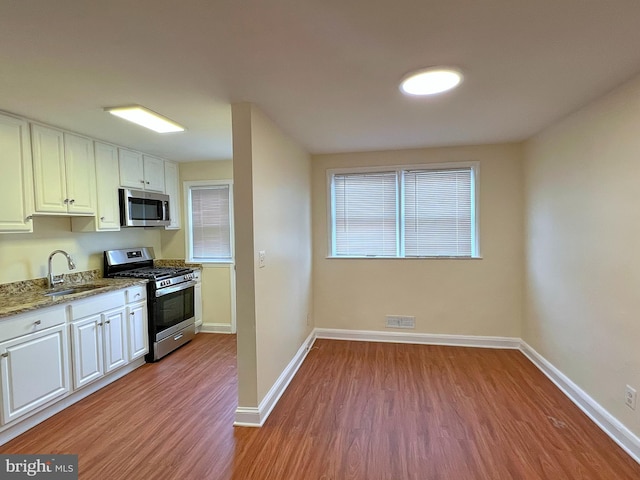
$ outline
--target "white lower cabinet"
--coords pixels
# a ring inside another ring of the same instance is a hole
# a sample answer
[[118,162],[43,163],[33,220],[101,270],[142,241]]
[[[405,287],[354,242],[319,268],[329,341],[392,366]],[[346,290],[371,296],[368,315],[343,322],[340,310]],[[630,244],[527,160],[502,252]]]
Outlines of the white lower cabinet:
[[202,310],[202,284],[201,280],[202,272],[200,269],[194,269],[194,278],[197,282],[194,288],[194,314],[195,320],[196,332],[199,332],[201,329],[203,321]]
[[145,355],[149,351],[147,319],[147,307],[146,302],[140,302],[127,306],[128,342],[128,348],[129,362]]
[[148,351],[146,288],[143,284],[0,319],[0,439],[9,429],[18,428],[21,420],[45,410],[64,398],[74,399],[75,391],[103,378],[98,388],[110,382],[109,375],[145,355]]
[[67,342],[66,325],[62,324],[22,336],[0,343],[0,369],[2,380],[2,424],[8,423],[69,392],[69,367],[67,358],[68,346]]
[[108,312],[96,314],[71,323],[74,379],[74,388],[78,389],[128,363],[126,348],[127,342],[126,338],[125,309],[120,308]]
[[109,373],[114,370],[128,363],[127,346],[127,326],[125,320],[125,309],[123,308],[114,311],[102,314],[105,367],[105,374]]
[[71,327],[73,358],[74,388],[77,389],[103,376],[104,375],[103,354],[103,348],[101,314],[97,314],[71,323]]

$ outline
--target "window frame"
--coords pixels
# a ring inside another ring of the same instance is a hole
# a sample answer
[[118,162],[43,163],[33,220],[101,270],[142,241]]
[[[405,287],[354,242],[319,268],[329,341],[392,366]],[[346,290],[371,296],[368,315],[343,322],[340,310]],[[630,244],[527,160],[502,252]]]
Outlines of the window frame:
[[[235,258],[234,223],[233,198],[233,179],[225,179],[221,180],[209,180],[183,181],[183,193],[186,216],[185,223],[185,257],[187,262],[203,264],[235,264]],[[192,207],[191,196],[192,187],[214,187],[217,186],[229,186],[229,216],[230,238],[230,250],[231,258],[207,258],[193,257]]]
[[[480,211],[479,207],[480,189],[480,161],[458,161],[454,162],[430,163],[340,168],[327,169],[326,174],[326,195],[327,217],[327,259],[382,259],[403,260],[426,259],[448,259],[465,260],[482,259],[480,247]],[[404,227],[405,223],[404,206],[404,177],[401,172],[408,170],[437,170],[456,169],[459,168],[470,168],[472,173],[471,190],[472,214],[472,256],[405,256],[405,245]],[[333,202],[335,192],[333,179],[335,175],[350,174],[385,173],[383,172],[395,172],[397,185],[397,220],[396,225],[398,245],[395,256],[355,255],[334,255],[336,239],[335,228],[335,202]]]

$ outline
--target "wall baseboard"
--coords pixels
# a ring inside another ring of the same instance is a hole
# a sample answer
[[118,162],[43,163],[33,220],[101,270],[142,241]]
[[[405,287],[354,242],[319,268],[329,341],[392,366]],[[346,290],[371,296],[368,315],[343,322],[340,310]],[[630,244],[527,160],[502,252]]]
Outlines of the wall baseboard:
[[235,417],[234,426],[253,427],[261,427],[264,423],[300,367],[314,343],[315,339],[315,331],[312,331],[303,343],[289,363],[260,403],[258,407],[244,407],[238,406],[236,410]]
[[604,408],[559,370],[522,339],[520,349],[523,354],[541,371],[579,408],[602,430],[639,464],[640,462],[640,439]]
[[232,327],[230,324],[220,323],[203,323],[201,326],[200,333],[224,333],[228,334],[232,333]]
[[325,339],[377,342],[404,343],[483,348],[512,349],[516,349],[520,348],[521,340],[518,338],[507,337],[473,336],[438,334],[412,333],[389,331],[367,331],[336,329],[316,328],[315,331],[316,338]]

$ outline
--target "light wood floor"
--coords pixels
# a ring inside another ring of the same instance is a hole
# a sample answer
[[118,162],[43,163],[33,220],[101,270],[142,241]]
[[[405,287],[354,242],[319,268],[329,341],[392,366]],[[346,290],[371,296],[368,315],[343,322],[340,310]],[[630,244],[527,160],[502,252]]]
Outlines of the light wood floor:
[[195,340],[156,364],[147,365],[66,410],[0,448],[0,453],[78,453],[81,480],[151,479],[168,480],[348,480],[463,480],[586,479],[611,480],[640,479],[640,467],[576,408],[566,397],[517,351],[318,340],[263,428],[232,428],[237,393],[234,336],[200,334]]

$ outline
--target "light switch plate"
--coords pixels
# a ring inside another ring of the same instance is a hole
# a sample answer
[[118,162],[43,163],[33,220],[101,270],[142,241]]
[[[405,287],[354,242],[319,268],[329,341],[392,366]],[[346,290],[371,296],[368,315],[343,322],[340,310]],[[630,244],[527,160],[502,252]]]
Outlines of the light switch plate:
[[266,259],[266,251],[264,250],[260,250],[259,253],[258,258],[259,268],[263,268],[265,267]]

